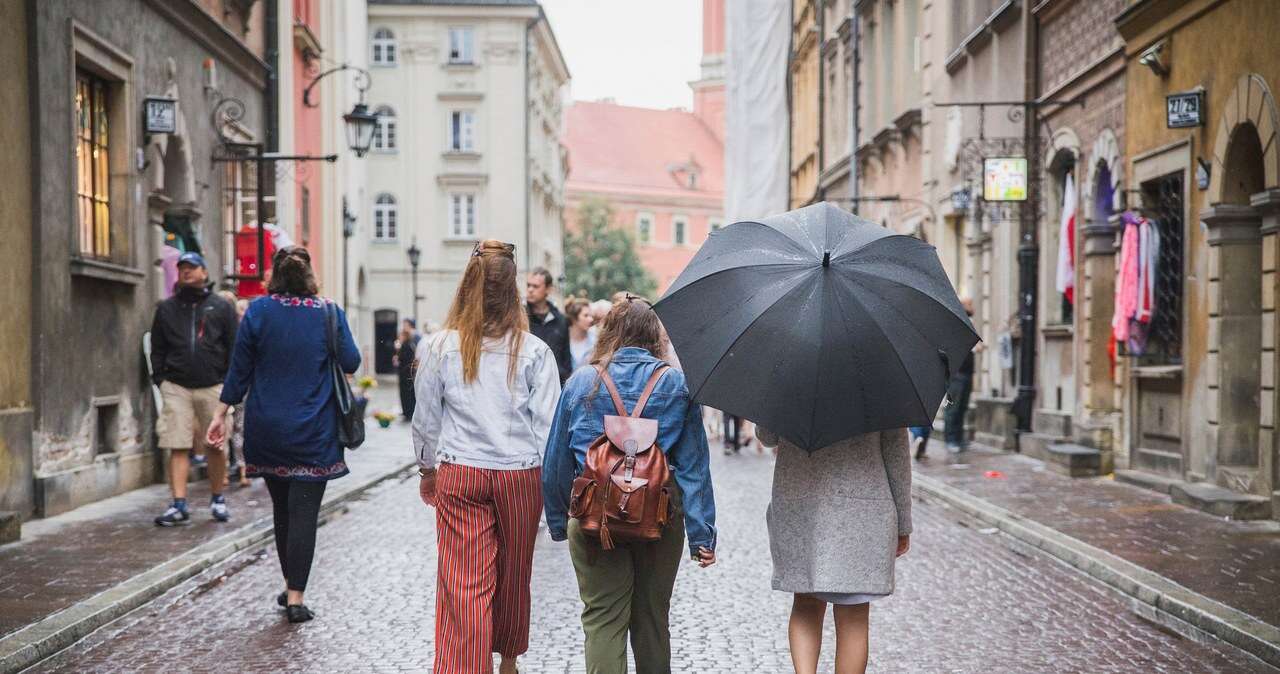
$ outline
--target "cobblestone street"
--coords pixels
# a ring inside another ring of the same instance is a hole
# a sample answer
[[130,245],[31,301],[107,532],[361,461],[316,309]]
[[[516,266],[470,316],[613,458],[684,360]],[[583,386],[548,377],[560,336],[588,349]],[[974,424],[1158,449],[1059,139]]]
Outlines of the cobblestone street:
[[[189,581],[33,669],[40,672],[203,671],[283,671],[350,672],[428,671],[432,660],[432,604],[435,570],[433,516],[416,498],[416,478],[389,481],[321,530],[320,545],[308,602],[319,614],[315,622],[290,627],[273,603],[282,583],[273,550],[249,551]],[[1119,599],[1048,557],[1014,548],[1002,535],[971,528],[942,507],[917,501],[912,551],[899,563],[896,595],[873,606],[871,672],[1262,672],[1274,670],[1225,646],[1192,642],[1139,618]],[[751,448],[738,457],[714,457],[722,563],[705,571],[686,561],[677,583],[673,612],[674,670],[682,672],[789,672],[785,630],[789,596],[769,591],[770,564],[764,522],[772,460]],[[522,660],[522,672],[582,671],[577,591],[566,547],[542,538],[536,557],[532,650]],[[822,670],[831,670],[830,634]]]

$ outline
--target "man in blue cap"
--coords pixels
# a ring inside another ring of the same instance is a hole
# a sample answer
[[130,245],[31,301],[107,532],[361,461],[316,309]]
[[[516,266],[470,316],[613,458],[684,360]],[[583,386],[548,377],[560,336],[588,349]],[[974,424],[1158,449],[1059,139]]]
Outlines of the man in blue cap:
[[157,426],[158,444],[168,455],[168,472],[173,501],[163,514],[154,519],[158,526],[172,526],[187,523],[190,519],[187,503],[187,484],[192,452],[199,442],[206,449],[211,493],[211,516],[224,523],[231,516],[221,491],[226,481],[227,465],[225,447],[204,446],[204,436],[216,409],[235,340],[237,319],[235,305],[213,292],[203,257],[198,252],[185,252],[178,259],[178,278],[174,294],[158,304],[151,331],[153,378],[161,390],[163,406]]

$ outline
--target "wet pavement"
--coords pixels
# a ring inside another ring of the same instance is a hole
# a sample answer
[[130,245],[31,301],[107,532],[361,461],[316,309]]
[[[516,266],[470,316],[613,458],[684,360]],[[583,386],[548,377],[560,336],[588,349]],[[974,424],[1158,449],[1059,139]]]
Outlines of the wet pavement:
[[[38,672],[201,671],[331,671],[352,672],[429,671],[433,653],[434,515],[418,501],[415,479],[386,483],[322,528],[308,601],[318,614],[316,622],[290,626],[272,602],[282,583],[273,550],[248,551],[191,580],[33,669]],[[998,533],[971,525],[946,507],[915,502],[913,550],[898,563],[897,594],[872,605],[871,672],[1275,672],[1259,661],[1218,643],[1204,644],[1181,638],[1138,617],[1128,609],[1128,599],[1112,594],[1077,572]],[[770,564],[763,512],[767,504],[772,458],[747,449],[742,456],[713,458],[719,518],[721,563],[704,571],[686,560],[677,581],[672,613],[675,672],[790,672],[785,628],[790,596],[769,590]],[[536,550],[531,650],[522,660],[523,672],[583,672],[579,601],[566,547],[543,537]],[[832,671],[830,621],[821,671]]]
[[[234,484],[227,493],[232,519],[227,523],[214,522],[209,511],[209,490],[207,481],[191,483],[189,490],[192,518],[190,524],[168,528],[155,527],[153,520],[171,502],[167,485],[154,485],[89,505],[55,517],[24,523],[21,541],[0,547],[0,637],[11,633],[208,542],[227,535],[257,520],[271,517],[270,500],[262,480],[254,480],[250,487],[238,488]],[[390,472],[412,460],[406,424],[383,431],[371,422],[368,427],[366,444],[346,457],[352,474],[333,482],[325,496],[327,502],[376,475]]]
[[[1280,625],[1280,523],[1271,521],[1251,522],[1231,521],[1173,503],[1167,495],[1105,478],[1068,478],[1046,469],[1040,461],[1013,454],[999,453],[979,447],[958,456],[947,455],[940,441],[930,444],[929,461],[917,465],[917,471],[1026,518],[1059,531],[1157,573],[1193,591],[1237,609],[1273,625]],[[986,477],[987,471],[999,471],[1004,477]]]

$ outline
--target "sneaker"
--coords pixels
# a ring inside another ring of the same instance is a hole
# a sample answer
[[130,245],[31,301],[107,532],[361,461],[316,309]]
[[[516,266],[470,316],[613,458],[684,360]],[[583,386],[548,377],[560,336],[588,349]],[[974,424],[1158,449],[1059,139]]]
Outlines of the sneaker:
[[960,445],[949,443],[947,445],[947,451],[953,454],[957,454],[961,452],[963,448]]
[[925,440],[924,436],[913,436],[911,440],[911,448],[917,461],[922,461],[925,457]]
[[189,512],[174,505],[170,505],[162,515],[155,518],[154,523],[159,526],[174,526],[188,523],[190,519]]
[[219,522],[227,522],[230,516],[228,507],[224,498],[220,496],[214,498],[211,502],[211,512],[213,519]]

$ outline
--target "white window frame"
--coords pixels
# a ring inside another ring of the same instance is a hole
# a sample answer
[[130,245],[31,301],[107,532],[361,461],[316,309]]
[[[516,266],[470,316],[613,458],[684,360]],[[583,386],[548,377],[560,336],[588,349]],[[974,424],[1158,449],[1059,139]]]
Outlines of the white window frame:
[[467,65],[475,64],[474,45],[474,37],[475,33],[474,26],[451,26],[448,30],[448,37],[447,60],[448,64]]
[[683,246],[688,245],[689,239],[689,218],[687,215],[680,214],[672,216],[672,241],[675,246]]
[[383,192],[376,196],[373,212],[373,241],[383,243],[388,243],[398,241],[398,203],[393,194]]
[[[476,152],[475,135],[475,121],[476,115],[473,110],[452,110],[448,120],[449,127],[447,133],[449,152]],[[456,130],[455,134],[455,119],[457,119]]]
[[476,193],[464,191],[448,192],[446,200],[448,231],[448,237],[452,239],[464,239],[471,240],[477,238],[478,207],[478,199]]
[[370,63],[375,66],[394,67],[398,62],[398,47],[394,33],[390,28],[380,27],[375,30],[370,42],[371,46]]
[[398,119],[394,109],[388,106],[379,106],[375,112],[377,119],[372,145],[374,151],[382,153],[392,153],[397,152],[398,142]]
[[[636,239],[638,243],[647,245],[653,243],[653,237],[655,225],[655,218],[653,213],[649,212],[639,212],[636,216]],[[647,230],[641,225],[647,223]]]

